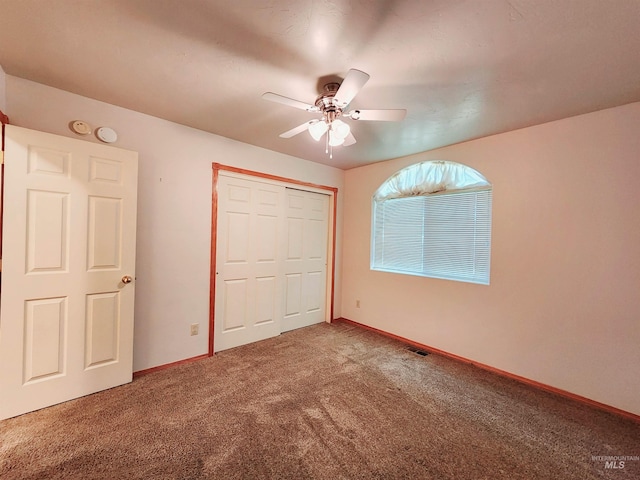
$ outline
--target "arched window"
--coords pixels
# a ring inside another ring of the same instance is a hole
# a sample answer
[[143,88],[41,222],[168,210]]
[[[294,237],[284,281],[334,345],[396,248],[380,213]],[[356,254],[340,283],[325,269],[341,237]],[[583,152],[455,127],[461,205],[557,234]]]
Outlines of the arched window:
[[476,283],[489,284],[490,264],[492,186],[478,171],[461,164],[445,161],[428,161],[409,166],[395,173],[380,186],[373,197],[371,268],[375,270]]

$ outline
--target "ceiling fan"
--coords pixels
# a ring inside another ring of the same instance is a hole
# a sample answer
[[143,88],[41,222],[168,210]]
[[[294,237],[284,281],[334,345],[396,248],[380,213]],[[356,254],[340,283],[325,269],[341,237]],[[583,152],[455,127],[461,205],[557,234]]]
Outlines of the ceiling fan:
[[341,117],[353,120],[378,121],[401,121],[406,115],[406,109],[366,110],[354,109],[344,112],[351,102],[370,77],[367,73],[354,69],[349,70],[342,83],[331,82],[324,85],[324,91],[315,101],[313,105],[270,92],[264,93],[261,98],[286,105],[313,113],[321,113],[321,118],[308,121],[281,134],[280,138],[290,138],[306,130],[318,142],[326,132],[326,150],[332,158],[332,147],[342,145],[347,146],[357,143],[349,125],[340,119]]

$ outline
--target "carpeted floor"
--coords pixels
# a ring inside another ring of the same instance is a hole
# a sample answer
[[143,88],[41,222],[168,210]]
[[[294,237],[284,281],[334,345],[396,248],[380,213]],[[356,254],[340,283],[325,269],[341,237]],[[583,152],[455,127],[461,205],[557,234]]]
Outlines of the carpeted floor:
[[0,479],[456,479],[538,479],[640,479],[640,461],[627,460],[622,468],[606,468],[605,460],[594,460],[593,456],[640,456],[640,424],[436,355],[421,356],[408,350],[405,345],[349,324],[322,324],[294,331],[273,339],[223,352],[213,357],[136,378],[133,383],[16,418],[0,422]]

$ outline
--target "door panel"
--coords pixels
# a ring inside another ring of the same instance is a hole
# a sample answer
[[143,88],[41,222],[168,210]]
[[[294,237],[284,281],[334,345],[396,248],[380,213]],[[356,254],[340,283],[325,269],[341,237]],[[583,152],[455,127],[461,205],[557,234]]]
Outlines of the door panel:
[[224,307],[222,319],[223,333],[224,334],[238,330],[243,330],[248,323],[247,312],[247,300],[248,302],[247,288],[248,280],[244,278],[242,279],[235,279],[225,280],[221,286],[224,293],[223,301]]
[[68,206],[68,194],[63,192],[54,192],[30,190],[27,193],[27,228],[26,232],[27,254],[27,273],[46,272],[59,272],[68,270],[67,258],[69,241],[68,222],[69,215]]
[[27,164],[29,175],[40,174],[69,178],[69,165],[71,157],[71,153],[67,151],[61,151],[47,148],[36,145],[29,145],[28,150]]
[[282,332],[325,321],[326,303],[327,260],[329,230],[329,195],[291,189],[287,189],[287,220],[288,230],[286,250],[287,254],[284,266],[286,279],[285,300],[285,313],[282,325]]
[[122,185],[123,179],[123,167],[121,162],[112,160],[112,159],[90,156],[90,182],[100,182],[108,184]]
[[321,310],[323,305],[325,302],[324,288],[325,276],[323,271],[314,271],[308,273],[307,277],[308,287],[306,290],[307,296],[306,300],[307,312],[310,313],[314,313]]
[[[303,250],[303,240],[304,220],[300,217],[289,217],[287,220],[288,227],[287,244],[287,254],[286,258],[288,261],[297,260],[302,260]],[[300,215],[304,215],[302,211],[299,211]]]
[[256,278],[256,325],[261,325],[276,322],[275,316],[276,310],[276,286],[277,278],[272,276],[273,277],[266,277]]
[[285,302],[286,306],[284,318],[286,319],[291,317],[300,315],[301,309],[302,278],[301,273],[291,273],[286,275]]
[[227,265],[235,263],[245,265],[249,260],[249,252],[250,216],[248,212],[225,212],[227,223],[227,237],[224,261]]
[[256,253],[256,261],[259,263],[272,263],[277,261],[278,257],[277,247],[279,218],[275,216],[258,215],[257,220],[257,234],[255,238],[261,240],[255,243]]
[[122,208],[122,200],[118,198],[109,198],[90,196],[89,201],[88,217],[89,221],[88,236],[88,267],[89,271],[104,269],[120,269],[120,254],[122,246],[121,226],[122,220],[121,212]]
[[134,284],[124,284],[121,280],[124,275],[135,277],[135,238],[137,182],[137,153],[116,148],[29,130],[7,125],[6,131],[2,290],[0,308],[0,418],[6,418],[132,381]]
[[281,301],[282,291],[280,266],[279,241],[282,231],[284,191],[283,187],[220,175],[218,182],[218,213],[216,261],[216,278],[214,336],[214,351],[219,351],[278,335],[280,331]]
[[25,368],[24,382],[26,383],[63,373],[65,328],[67,320],[66,298],[51,298],[53,299],[29,300],[25,302],[25,334],[24,338]]
[[109,292],[87,295],[86,334],[86,367],[92,367],[109,362],[118,361],[118,334],[120,327],[120,292]]

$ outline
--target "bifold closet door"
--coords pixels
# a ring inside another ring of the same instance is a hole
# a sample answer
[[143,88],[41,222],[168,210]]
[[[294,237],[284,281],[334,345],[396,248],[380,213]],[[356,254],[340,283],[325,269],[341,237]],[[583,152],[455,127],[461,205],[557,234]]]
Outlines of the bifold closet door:
[[279,335],[282,332],[324,321],[326,313],[329,195],[291,189],[279,184],[220,174],[217,184],[216,266],[215,279],[214,334],[214,351],[219,351]]

